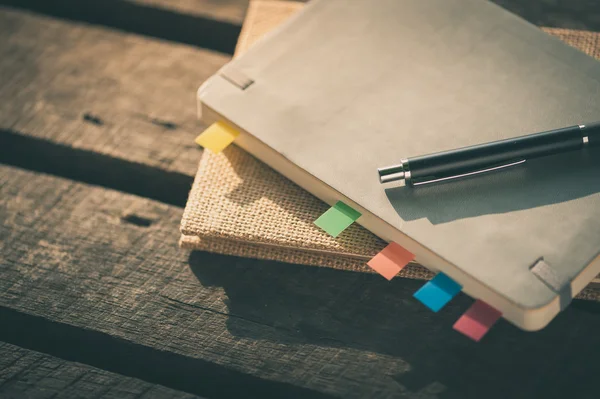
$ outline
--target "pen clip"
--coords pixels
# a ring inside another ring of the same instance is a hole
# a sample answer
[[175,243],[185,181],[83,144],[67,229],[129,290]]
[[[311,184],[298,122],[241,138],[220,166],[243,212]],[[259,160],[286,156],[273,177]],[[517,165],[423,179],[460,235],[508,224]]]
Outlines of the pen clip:
[[446,177],[434,178],[428,180],[418,181],[411,179],[413,181],[408,181],[409,185],[416,186],[420,186],[437,183],[441,182],[454,180],[462,178],[474,176],[495,171],[497,171],[516,166],[526,162],[525,158],[521,160],[516,161],[506,164],[492,167],[480,170]]

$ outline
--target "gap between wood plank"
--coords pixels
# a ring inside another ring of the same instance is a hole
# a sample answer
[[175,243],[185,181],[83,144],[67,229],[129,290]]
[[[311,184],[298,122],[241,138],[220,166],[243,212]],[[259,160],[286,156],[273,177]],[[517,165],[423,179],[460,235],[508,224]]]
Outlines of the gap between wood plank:
[[228,54],[233,54],[242,25],[193,15],[183,14],[163,8],[158,8],[120,0],[85,1],[79,0],[0,0],[0,5],[26,10],[58,18],[99,25],[142,35],[212,50]]
[[0,318],[3,322],[3,326],[0,330],[0,340],[24,348],[40,352],[66,360],[81,363],[111,372],[197,395],[214,398],[270,397],[276,392],[279,397],[290,398],[327,398],[331,396],[285,383],[265,380],[202,360],[137,344],[96,331],[78,328],[67,324],[54,322],[38,316],[31,315],[0,306]]
[[197,396],[162,386],[98,369],[88,365],[62,359],[53,356],[6,343],[0,341],[0,397],[5,398],[72,398],[91,397],[101,399],[133,399],[152,398],[189,399]]
[[[7,129],[0,129],[0,163],[36,172],[53,175],[84,183],[91,184],[151,199],[168,204],[183,208],[193,181],[193,177],[180,173],[165,170],[90,151],[75,148],[38,138],[23,135]],[[149,221],[141,221],[142,225]]]

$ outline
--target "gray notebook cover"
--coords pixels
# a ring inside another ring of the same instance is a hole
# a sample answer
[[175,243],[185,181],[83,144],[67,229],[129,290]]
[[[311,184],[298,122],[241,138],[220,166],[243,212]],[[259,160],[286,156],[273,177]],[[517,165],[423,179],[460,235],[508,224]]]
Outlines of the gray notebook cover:
[[[417,252],[417,259],[426,266],[445,272],[475,295],[502,309],[511,321],[525,329],[540,329],[549,319],[532,315],[554,303],[557,312],[600,271],[600,152],[592,149],[530,161],[509,170],[454,182],[413,189],[399,185],[389,187],[379,184],[376,169],[409,157],[600,120],[600,63],[563,43],[494,4],[483,0],[319,0],[311,2],[301,13],[241,57],[228,65],[199,90],[202,104],[217,113],[329,187],[338,195],[338,199],[301,184],[329,203],[341,198],[373,215],[379,221],[357,221],[387,240],[397,237],[372,226],[389,225],[403,237],[396,240]],[[548,276],[545,280],[530,269],[542,259]],[[247,149],[263,161],[269,159],[253,145]]]

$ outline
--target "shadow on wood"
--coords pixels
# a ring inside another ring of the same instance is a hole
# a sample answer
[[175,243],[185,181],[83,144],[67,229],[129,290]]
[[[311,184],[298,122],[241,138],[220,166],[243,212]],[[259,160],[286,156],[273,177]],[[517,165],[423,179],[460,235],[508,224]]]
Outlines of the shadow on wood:
[[82,329],[66,324],[54,322],[41,317],[25,314],[0,306],[0,318],[2,325],[0,332],[0,340],[21,347],[59,357],[66,360],[82,363],[108,371],[162,385],[170,388],[212,398],[272,397],[273,393],[286,398],[326,398],[330,396],[288,384],[270,381],[247,375],[200,359],[188,357],[170,352],[161,351],[114,337],[100,332]]
[[186,202],[187,196],[192,184],[193,178],[184,174],[165,170],[101,154],[96,152],[78,149],[37,138],[23,135],[6,129],[0,129],[0,163],[38,172],[62,177],[81,182],[100,186],[156,200],[168,204],[184,207]]
[[596,31],[600,31],[600,8],[596,0],[490,0],[516,14],[537,26]]
[[235,24],[194,15],[188,15],[164,9],[152,7],[120,0],[87,1],[71,0],[0,0],[0,5],[28,10],[54,17],[100,25],[125,31],[217,51],[229,54],[233,54],[241,28]]
[[192,395],[147,382],[98,369],[81,363],[68,361],[6,343],[0,342],[0,398],[61,398],[66,399],[86,397],[95,398],[118,398],[122,399],[148,397],[179,399],[192,399]]
[[[226,262],[223,256],[194,252],[189,259],[191,269],[204,286],[218,286],[224,288],[230,315],[228,327],[233,336],[269,341],[269,336],[256,334],[266,329],[240,329],[233,319],[240,318],[287,331],[288,340],[276,344],[329,347],[338,349],[337,357],[323,360],[323,367],[335,368],[340,359],[352,355],[356,370],[349,366],[345,373],[348,378],[365,378],[364,385],[375,377],[393,379],[411,393],[448,398],[569,397],[597,397],[595,378],[600,369],[596,364],[600,349],[600,320],[597,316],[600,303],[577,300],[545,329],[535,333],[524,332],[501,320],[480,343],[474,343],[453,330],[452,325],[473,301],[462,294],[437,314],[431,312],[411,296],[422,285],[422,281],[399,279],[388,282],[379,276],[322,268],[244,259]],[[388,369],[373,369],[382,366],[381,358],[387,358]]]

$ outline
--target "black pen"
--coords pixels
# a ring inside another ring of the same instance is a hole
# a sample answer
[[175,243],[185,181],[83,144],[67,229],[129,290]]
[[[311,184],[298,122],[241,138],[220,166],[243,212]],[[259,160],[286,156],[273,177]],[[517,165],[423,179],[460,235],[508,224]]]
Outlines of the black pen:
[[502,169],[520,164],[530,159],[581,149],[587,146],[600,146],[600,122],[585,125],[580,125],[564,128],[488,143],[401,160],[400,164],[378,169],[381,184],[404,179],[406,186],[414,186],[460,178]]

